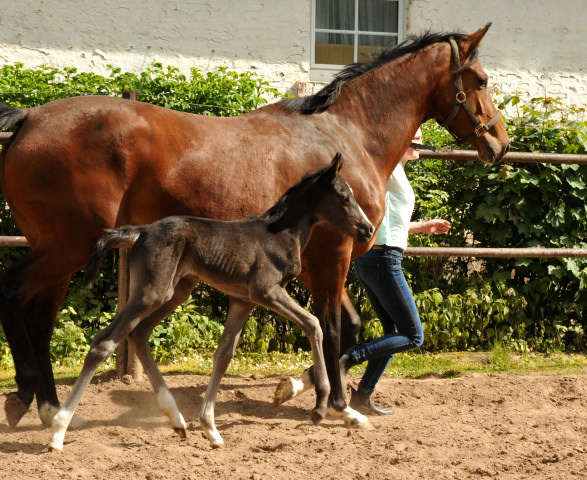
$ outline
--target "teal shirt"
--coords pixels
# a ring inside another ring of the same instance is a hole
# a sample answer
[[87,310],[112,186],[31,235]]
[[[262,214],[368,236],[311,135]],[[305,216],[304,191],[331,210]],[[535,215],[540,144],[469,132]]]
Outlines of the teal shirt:
[[390,177],[386,185],[385,202],[385,214],[382,222],[376,234],[375,244],[401,248],[405,250],[407,247],[408,233],[411,218],[415,204],[415,195],[412,187],[405,173],[403,165],[399,163]]

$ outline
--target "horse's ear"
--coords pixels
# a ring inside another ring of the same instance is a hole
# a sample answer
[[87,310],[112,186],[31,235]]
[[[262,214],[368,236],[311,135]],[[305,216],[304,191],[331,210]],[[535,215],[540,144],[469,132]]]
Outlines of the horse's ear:
[[475,32],[465,36],[461,42],[461,47],[466,58],[473,54],[479,47],[481,43],[481,41],[491,25],[491,22]]

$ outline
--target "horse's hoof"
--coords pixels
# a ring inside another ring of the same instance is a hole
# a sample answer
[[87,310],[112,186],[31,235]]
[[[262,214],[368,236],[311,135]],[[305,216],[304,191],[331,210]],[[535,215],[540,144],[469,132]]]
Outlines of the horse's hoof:
[[174,430],[182,440],[185,440],[187,437],[187,432],[185,428],[179,427],[173,427]]
[[282,378],[276,389],[273,398],[273,408],[275,409],[285,402],[292,399],[294,395],[294,379],[291,377]]
[[27,413],[29,409],[22,401],[15,392],[10,392],[7,396],[5,403],[5,410],[7,421],[10,427],[11,428],[15,428],[23,416]]
[[316,409],[314,409],[311,413],[311,419],[314,425],[319,425],[325,417],[324,413],[322,413]]

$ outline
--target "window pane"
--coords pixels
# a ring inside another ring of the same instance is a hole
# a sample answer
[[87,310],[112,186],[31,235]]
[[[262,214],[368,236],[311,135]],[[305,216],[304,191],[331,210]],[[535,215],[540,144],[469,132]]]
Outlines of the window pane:
[[398,0],[359,0],[359,30],[364,31],[398,33]]
[[322,64],[345,65],[353,63],[354,46],[353,45],[353,35],[349,34],[323,33],[316,33],[315,52],[315,63]]
[[395,46],[397,43],[397,37],[392,36],[370,35],[359,35],[357,61],[362,62],[368,62],[374,54],[375,54],[380,50],[389,46]]
[[355,14],[354,12],[355,0],[316,0],[316,28],[322,29],[341,30],[354,30]]

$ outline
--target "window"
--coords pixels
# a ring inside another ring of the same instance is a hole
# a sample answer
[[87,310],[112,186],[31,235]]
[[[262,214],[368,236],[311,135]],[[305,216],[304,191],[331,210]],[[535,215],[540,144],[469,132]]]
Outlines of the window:
[[310,79],[316,81],[329,81],[334,73],[350,63],[368,61],[371,55],[383,48],[397,44],[403,40],[404,8],[404,0],[312,0],[312,46]]

